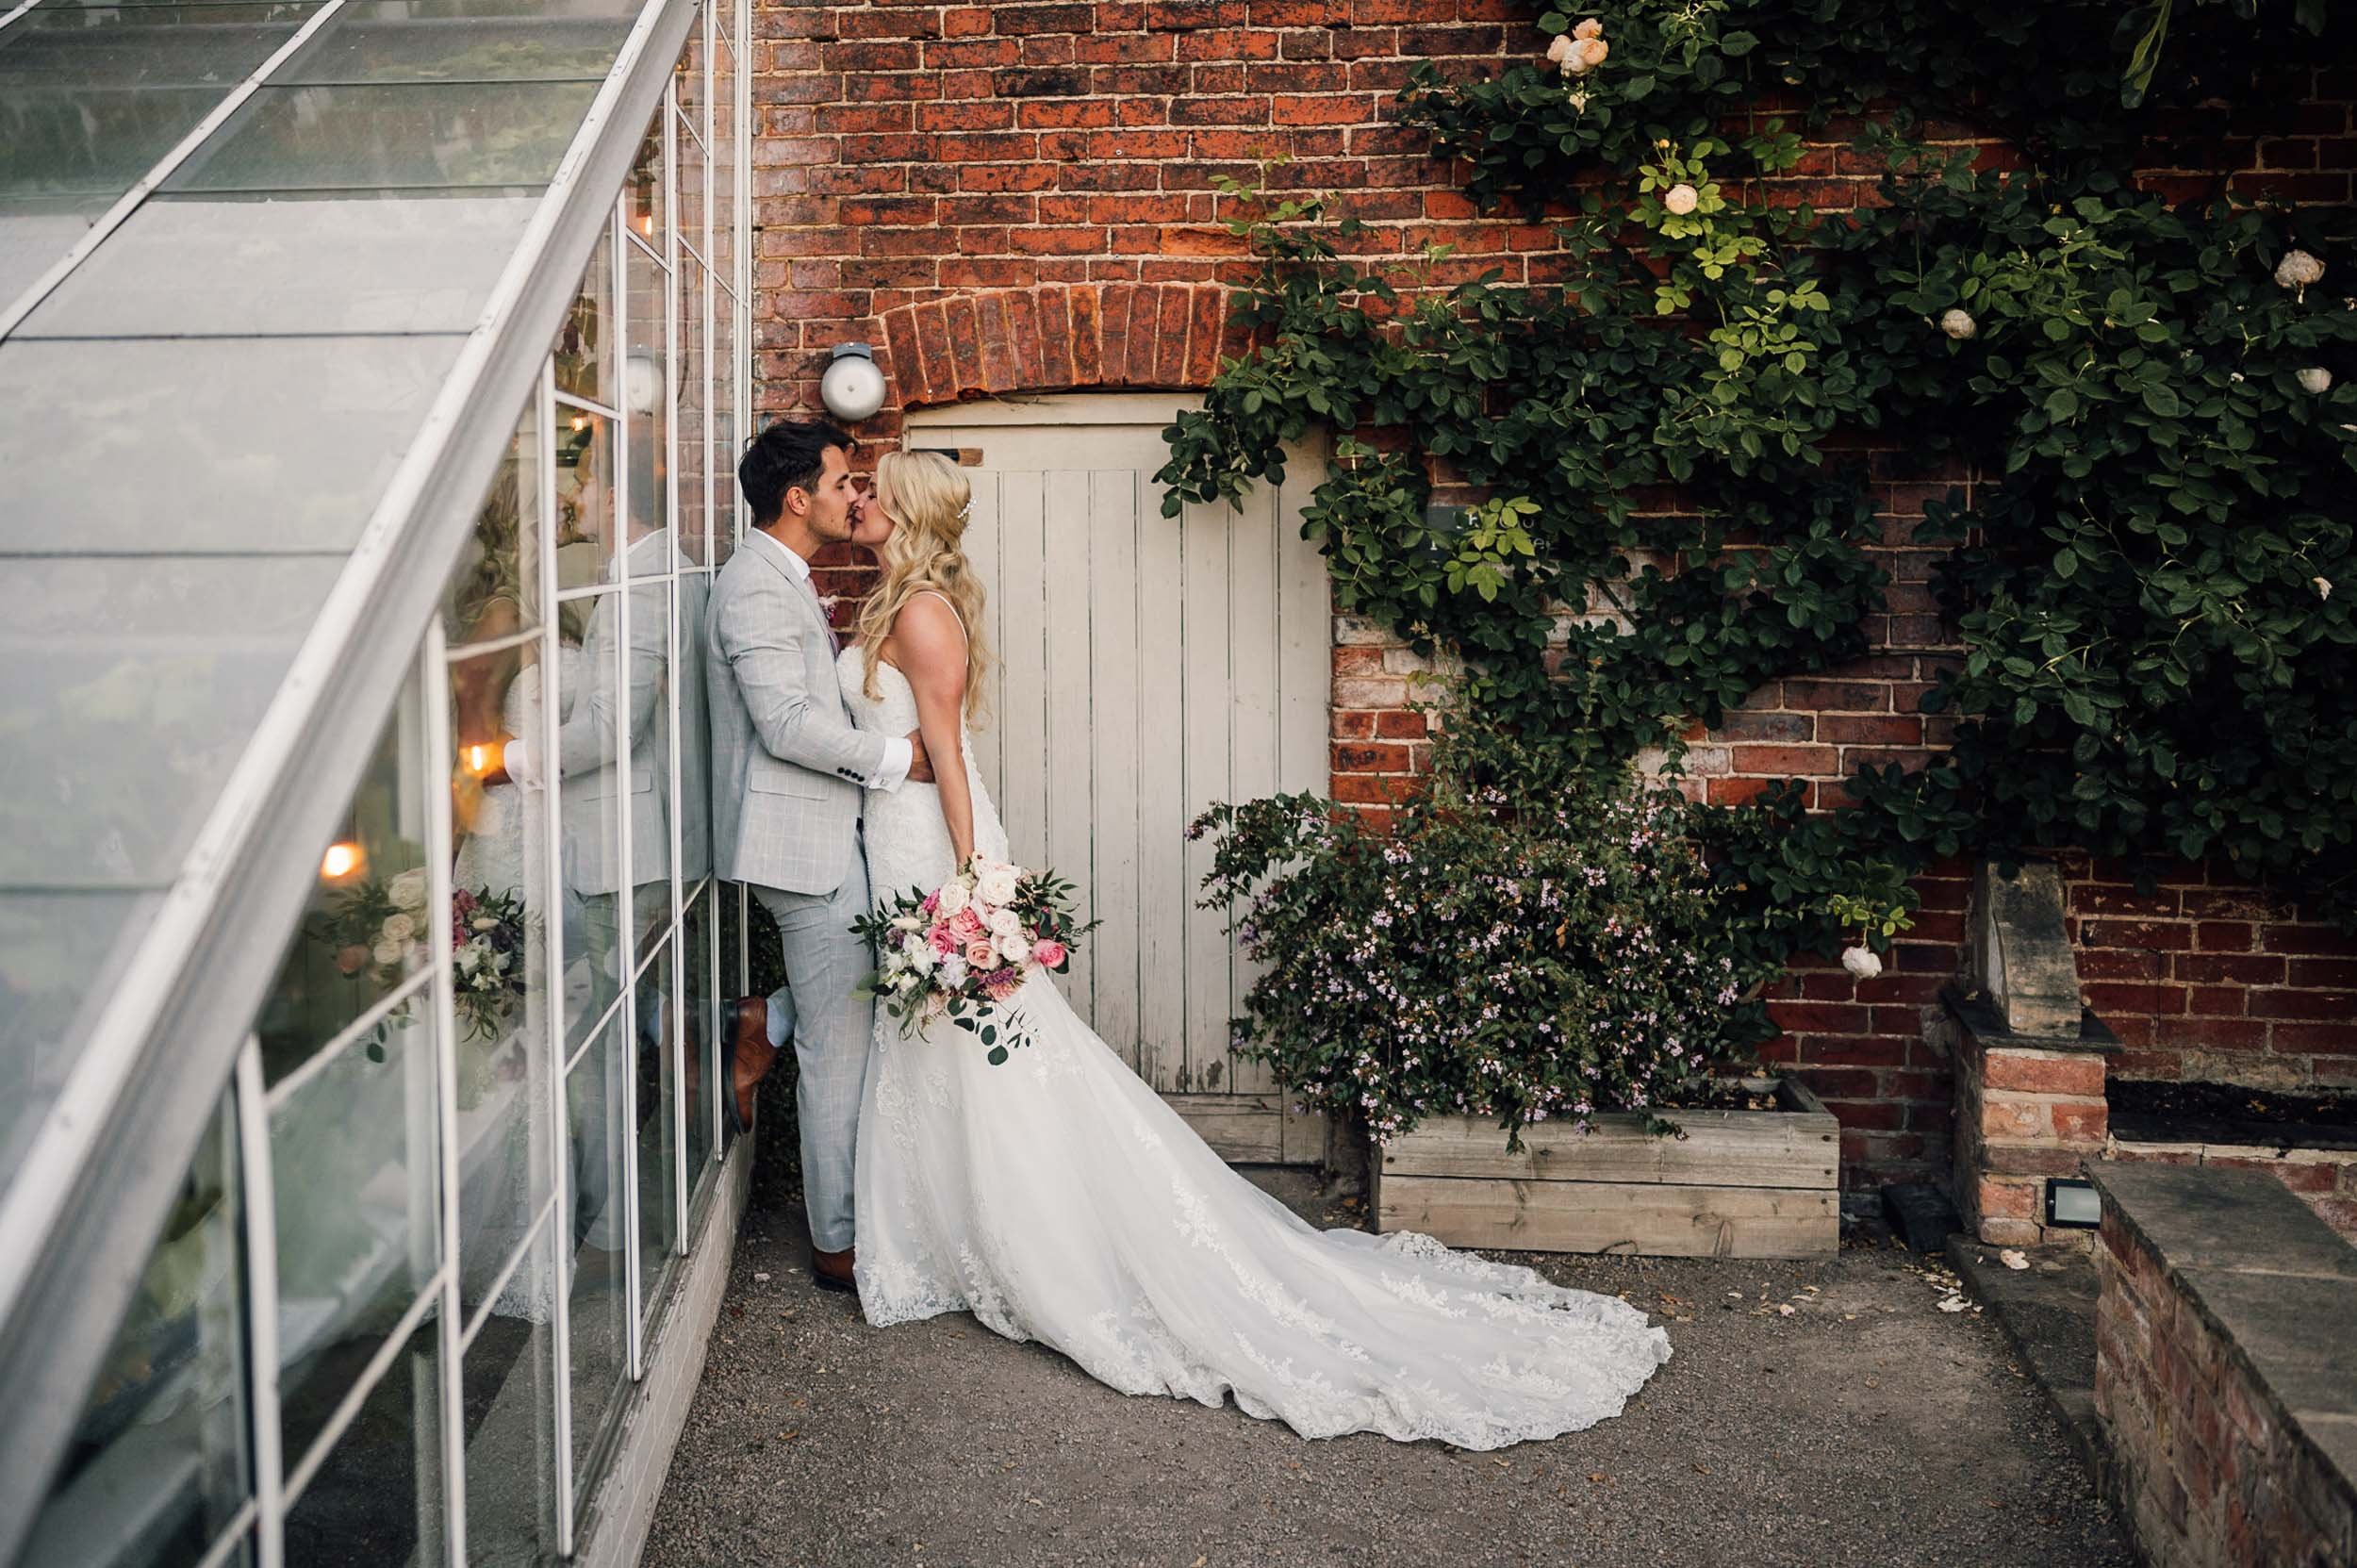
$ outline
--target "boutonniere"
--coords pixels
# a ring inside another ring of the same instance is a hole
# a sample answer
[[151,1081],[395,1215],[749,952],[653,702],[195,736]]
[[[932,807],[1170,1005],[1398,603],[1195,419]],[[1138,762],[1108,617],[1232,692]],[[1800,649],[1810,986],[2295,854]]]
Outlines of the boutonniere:
[[817,602],[824,613],[831,619],[839,601],[839,596],[829,594],[817,595]]

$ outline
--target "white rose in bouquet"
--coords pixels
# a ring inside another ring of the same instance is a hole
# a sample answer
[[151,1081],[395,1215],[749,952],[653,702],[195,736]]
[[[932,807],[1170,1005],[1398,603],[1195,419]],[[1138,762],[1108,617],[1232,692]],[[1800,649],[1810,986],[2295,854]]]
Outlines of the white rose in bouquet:
[[379,966],[389,966],[399,963],[403,955],[402,944],[390,939],[382,939],[372,947],[371,956]]
[[999,936],[995,943],[997,953],[1006,964],[1016,965],[1024,963],[1030,956],[1030,943],[1019,932],[1015,934]]
[[944,916],[953,916],[966,908],[971,900],[968,891],[962,882],[954,879],[938,889],[937,912]]
[[387,897],[396,909],[414,913],[423,909],[427,894],[427,872],[422,868],[414,868],[395,876],[387,886]]
[[1009,937],[1020,935],[1023,928],[1021,918],[1014,910],[1001,907],[993,910],[984,918],[985,927],[997,937]]
[[997,905],[1002,905],[1012,900],[1016,895],[1019,879],[1016,867],[1000,864],[993,864],[981,871],[976,890],[984,901]]
[[405,914],[397,913],[387,917],[382,923],[381,935],[385,940],[395,943],[404,943],[412,939],[417,930],[416,923]]

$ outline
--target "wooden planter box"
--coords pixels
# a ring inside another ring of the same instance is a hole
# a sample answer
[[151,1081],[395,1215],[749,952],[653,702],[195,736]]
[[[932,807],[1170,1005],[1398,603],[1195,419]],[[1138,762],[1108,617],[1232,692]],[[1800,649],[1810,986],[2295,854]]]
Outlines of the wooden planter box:
[[1599,1114],[1585,1135],[1564,1122],[1525,1127],[1521,1152],[1508,1153],[1506,1135],[1489,1119],[1460,1116],[1428,1117],[1373,1160],[1371,1200],[1380,1231],[1424,1231],[1453,1246],[1674,1256],[1798,1257],[1832,1254],[1838,1244],[1838,1123],[1815,1096],[1789,1079],[1743,1081],[1752,1088],[1776,1087],[1780,1110],[1671,1112],[1686,1138],[1651,1136],[1638,1113]]

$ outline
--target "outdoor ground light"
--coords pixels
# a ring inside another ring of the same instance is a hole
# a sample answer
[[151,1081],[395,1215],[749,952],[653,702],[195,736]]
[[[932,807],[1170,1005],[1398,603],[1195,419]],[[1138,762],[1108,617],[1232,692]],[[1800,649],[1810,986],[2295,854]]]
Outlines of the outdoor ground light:
[[871,347],[864,342],[847,342],[834,347],[832,362],[822,377],[820,391],[822,403],[830,414],[849,423],[863,421],[879,411],[885,398],[885,379],[874,360]]
[[2090,1181],[2075,1179],[2052,1179],[2046,1186],[2046,1224],[2052,1228],[2096,1228],[2100,1225],[2101,1206],[2099,1195]]

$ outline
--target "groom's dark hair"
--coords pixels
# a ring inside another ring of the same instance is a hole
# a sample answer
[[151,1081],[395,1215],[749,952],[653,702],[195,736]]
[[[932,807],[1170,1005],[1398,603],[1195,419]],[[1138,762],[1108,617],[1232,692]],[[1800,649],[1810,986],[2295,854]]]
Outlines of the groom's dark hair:
[[796,487],[814,490],[824,469],[825,452],[838,447],[848,454],[857,446],[853,437],[825,421],[778,421],[749,440],[736,472],[757,527],[774,523],[782,513],[785,492]]

